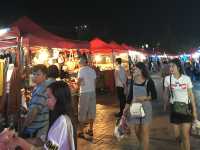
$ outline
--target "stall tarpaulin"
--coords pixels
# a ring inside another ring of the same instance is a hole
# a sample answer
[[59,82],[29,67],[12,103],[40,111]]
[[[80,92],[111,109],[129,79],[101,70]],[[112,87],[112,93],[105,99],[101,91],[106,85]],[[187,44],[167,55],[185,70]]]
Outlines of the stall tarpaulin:
[[99,38],[94,38],[94,39],[90,41],[90,50],[92,54],[97,54],[95,53],[104,54],[112,54],[112,48],[108,45],[110,44],[108,44]]
[[[76,44],[78,47],[79,49],[80,47],[80,50],[84,51],[84,49],[87,50],[89,50],[90,46],[90,45],[89,41],[83,41],[77,40],[73,40]],[[76,46],[76,48],[77,48],[77,47]]]
[[67,48],[74,47],[74,44],[72,43],[67,43],[63,41],[56,41],[49,38],[48,40],[48,38],[40,37],[30,34],[25,35],[25,38],[28,39],[29,39],[29,45],[30,47],[39,46],[44,47],[59,48]]
[[121,46],[125,48],[127,50],[133,50],[136,49],[132,47],[127,45],[128,44],[123,43]]
[[5,48],[16,47],[18,44],[19,31],[18,28],[14,27],[10,28],[9,28],[8,32],[0,36],[0,48]]
[[70,48],[68,49],[75,48],[87,48],[89,47],[89,43],[85,42],[85,44],[82,44],[81,42],[73,40],[63,38],[56,35],[47,31],[38,25],[30,19],[28,17],[24,16],[17,21],[12,24],[12,26],[17,27],[18,27],[20,31],[25,38],[30,38],[29,41],[30,46],[44,46],[54,48]]
[[128,51],[128,50],[115,42],[116,41],[111,41],[109,44],[110,46],[113,50],[113,52],[120,53],[127,53]]
[[1,43],[0,41],[0,48],[5,49],[13,47],[17,47],[17,42],[13,43]]
[[8,27],[8,32],[0,36],[0,40],[8,40],[15,39],[20,36],[20,33],[18,28],[16,27],[10,27],[9,29]]
[[5,44],[12,45],[16,45],[17,43],[17,41],[15,40],[0,40],[0,44]]

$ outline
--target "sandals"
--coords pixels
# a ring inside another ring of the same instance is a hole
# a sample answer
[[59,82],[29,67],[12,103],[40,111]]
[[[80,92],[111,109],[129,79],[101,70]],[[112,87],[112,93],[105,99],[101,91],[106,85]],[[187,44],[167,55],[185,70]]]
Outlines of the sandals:
[[78,137],[81,138],[85,139],[85,136],[83,132],[79,132],[81,133],[78,133]]
[[86,134],[90,135],[88,136],[93,136],[93,130],[90,130],[90,129],[86,131]]
[[93,140],[93,138],[89,137],[86,136],[86,134],[85,136],[83,132],[79,132],[81,133],[78,133],[77,137],[78,135],[78,137],[86,140],[92,142]]

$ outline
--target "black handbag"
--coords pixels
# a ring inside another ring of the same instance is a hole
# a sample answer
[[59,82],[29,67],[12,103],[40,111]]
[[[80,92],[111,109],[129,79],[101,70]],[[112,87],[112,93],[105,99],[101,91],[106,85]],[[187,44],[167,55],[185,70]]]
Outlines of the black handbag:
[[[190,100],[189,102],[189,97],[188,99],[188,104],[187,104],[183,102],[175,102],[172,104],[171,111],[174,113],[184,115],[192,115],[192,106]],[[170,77],[170,88],[169,93],[170,91],[170,97],[174,98],[173,97],[173,93],[171,87],[171,75]]]
[[186,115],[192,115],[192,110],[190,105],[192,104],[189,104],[191,103],[187,104],[183,102],[174,102],[172,105],[172,112],[177,114]]

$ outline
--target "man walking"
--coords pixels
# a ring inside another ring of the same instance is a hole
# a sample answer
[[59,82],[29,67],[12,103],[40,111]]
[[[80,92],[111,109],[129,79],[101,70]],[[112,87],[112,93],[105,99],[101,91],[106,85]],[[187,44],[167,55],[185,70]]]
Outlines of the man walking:
[[78,75],[78,83],[80,87],[80,91],[79,108],[79,113],[78,117],[80,126],[80,131],[78,135],[78,137],[83,138],[85,138],[84,129],[84,124],[89,122],[89,128],[85,133],[89,135],[89,136],[93,136],[93,126],[94,120],[96,116],[96,94],[95,89],[96,73],[92,68],[87,65],[87,61],[85,57],[81,58],[79,63],[80,65],[80,69]]
[[122,59],[120,58],[116,58],[116,62],[115,77],[115,84],[117,92],[117,94],[120,104],[120,112],[116,114],[115,113],[116,117],[121,117],[123,113],[123,110],[125,106],[126,102],[126,97],[125,93],[127,89],[126,83],[127,79],[126,73],[124,67],[120,64],[122,63]]

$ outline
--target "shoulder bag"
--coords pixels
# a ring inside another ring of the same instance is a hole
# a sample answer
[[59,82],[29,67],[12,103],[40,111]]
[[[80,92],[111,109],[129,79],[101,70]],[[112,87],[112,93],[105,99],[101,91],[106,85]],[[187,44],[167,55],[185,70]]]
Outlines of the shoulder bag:
[[[142,103],[136,102],[132,102],[130,106],[130,113],[131,117],[137,118],[141,118],[145,117],[145,114]],[[131,84],[131,88],[133,86],[133,82],[134,82],[132,79]],[[146,84],[148,81],[149,80],[145,81],[145,86],[146,88]]]
[[[177,114],[186,115],[192,115],[192,109],[191,104],[189,100],[189,96],[188,98],[188,104],[187,104],[183,102],[179,102],[177,101],[173,102],[171,109],[172,112]],[[174,96],[173,97],[173,92],[171,86],[171,74],[170,76],[170,85],[169,89],[170,97],[173,98]]]
[[139,102],[135,103],[133,102],[130,107],[130,113],[131,117],[140,118],[141,118],[145,117],[145,113],[143,108],[142,103],[137,103]]

